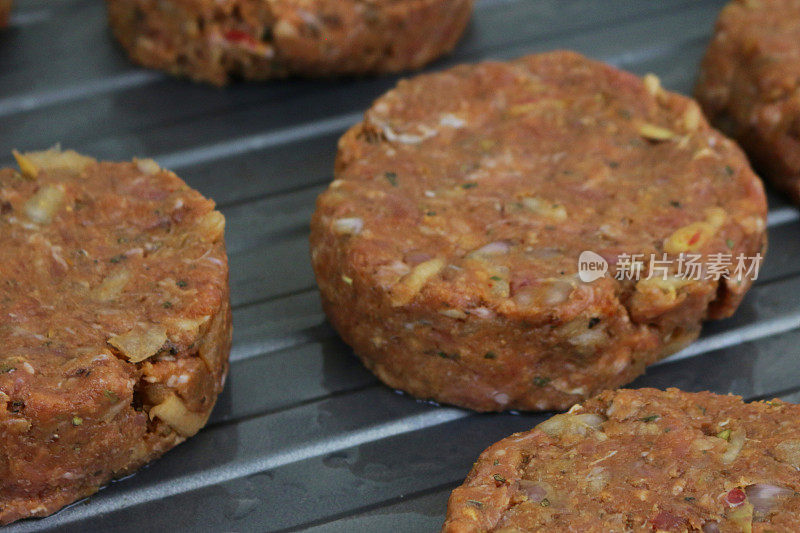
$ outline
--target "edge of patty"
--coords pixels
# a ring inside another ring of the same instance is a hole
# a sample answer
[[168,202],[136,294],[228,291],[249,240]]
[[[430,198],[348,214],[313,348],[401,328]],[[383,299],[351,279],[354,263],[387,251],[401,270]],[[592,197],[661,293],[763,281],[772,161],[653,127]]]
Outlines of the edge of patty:
[[[54,150],[16,155],[22,171],[2,170],[8,180],[35,180],[50,172],[62,182],[85,180],[87,173],[141,173],[161,179],[180,194],[186,193],[203,215],[194,230],[216,262],[215,267],[220,277],[219,292],[208,292],[203,303],[209,313],[206,319],[196,321],[179,319],[169,328],[171,339],[158,346],[148,341],[148,331],[135,326],[128,334],[112,335],[98,356],[81,359],[76,368],[68,361],[53,359],[53,372],[64,374],[57,388],[54,381],[7,383],[10,388],[0,391],[0,401],[11,408],[0,409],[0,427],[4,428],[0,440],[0,490],[0,525],[22,518],[48,515],[68,504],[93,493],[113,479],[128,475],[196,433],[206,422],[223,387],[227,371],[232,332],[222,215],[174,174],[161,169],[151,160],[140,160],[133,163],[101,163],[75,152]],[[41,192],[56,190],[48,183],[24,204],[27,216],[42,217],[50,211],[52,196]],[[48,376],[51,369],[24,364],[3,369],[12,378],[16,372],[45,372]],[[113,292],[120,288],[104,282],[95,291]],[[9,202],[4,212],[15,213]],[[172,290],[181,291],[181,282]]]

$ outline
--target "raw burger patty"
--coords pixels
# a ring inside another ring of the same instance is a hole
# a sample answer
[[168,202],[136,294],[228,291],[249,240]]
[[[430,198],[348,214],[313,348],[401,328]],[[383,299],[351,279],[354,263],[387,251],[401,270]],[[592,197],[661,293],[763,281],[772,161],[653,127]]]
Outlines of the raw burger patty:
[[794,202],[800,203],[800,5],[797,0],[744,0],[732,2],[724,8],[717,24],[715,34],[704,60],[696,93],[701,104],[712,123],[739,141],[752,159],[755,166],[777,187],[788,194]]
[[465,29],[471,13],[473,0],[233,0],[225,2],[214,0],[107,0],[111,26],[119,41],[136,63],[216,84],[225,84],[232,75],[252,79],[283,77],[290,75],[319,76],[389,72],[418,68],[452,49]]
[[609,391],[537,426],[531,431],[516,434],[489,447],[479,458],[463,485],[451,494],[444,531],[450,533],[486,532],[509,533],[536,532],[678,532],[733,533],[800,532],[800,429],[800,407],[777,400],[746,404],[739,397],[666,390],[645,389]]
[[667,280],[617,281],[610,275],[588,284],[578,280],[578,258],[582,251],[593,251],[614,262],[621,253],[668,254],[674,261],[680,253],[754,255],[764,249],[766,205],[762,186],[737,146],[707,125],[694,101],[662,90],[654,76],[642,79],[570,52],[554,52],[505,63],[483,63],[404,81],[376,102],[363,121],[341,138],[334,182],[319,198],[311,229],[312,260],[326,313],[343,338],[382,381],[414,395],[479,410],[567,408],[582,398],[633,380],[648,364],[687,345],[698,336],[702,319],[730,317],[751,284],[749,280],[678,280],[675,260]]
[[231,335],[227,261],[223,236],[224,219],[211,202],[189,187],[173,173],[159,168],[152,160],[116,163],[99,162],[71,151],[54,150],[16,155],[21,171],[0,169],[0,407],[0,525],[25,517],[47,515],[80,498],[92,494],[111,479],[128,474],[196,433],[206,422],[225,379]]
[[12,0],[0,0],[0,29],[6,26],[10,17],[11,12],[13,4]]

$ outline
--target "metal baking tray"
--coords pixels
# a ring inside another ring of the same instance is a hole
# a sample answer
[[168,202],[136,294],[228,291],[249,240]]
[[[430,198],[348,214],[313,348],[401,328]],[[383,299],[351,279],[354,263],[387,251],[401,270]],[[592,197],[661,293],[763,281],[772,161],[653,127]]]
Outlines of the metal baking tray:
[[[343,531],[436,531],[443,521],[448,493],[463,480],[479,452],[511,432],[530,429],[547,414],[480,414],[418,402],[379,384],[334,333],[323,317],[308,257],[308,224],[316,196],[330,180],[338,137],[376,97],[396,83],[395,77],[325,81],[297,80],[235,85],[219,90],[132,66],[111,39],[100,0],[18,0],[10,28],[0,35],[0,164],[11,164],[10,149],[41,149],[57,143],[111,161],[150,155],[217,202],[226,216],[235,330],[229,381],[205,430],[152,465],[49,518],[19,522],[5,531]],[[699,63],[722,0],[478,0],[473,23],[456,52],[430,69],[468,61],[511,58],[533,52],[567,47],[640,74],[655,72],[667,88],[688,94],[692,90]],[[707,325],[701,339],[685,351],[653,367],[632,385],[732,392],[748,399],[775,397],[800,401],[800,216],[779,196],[770,192],[770,249],[759,279],[734,318]]]

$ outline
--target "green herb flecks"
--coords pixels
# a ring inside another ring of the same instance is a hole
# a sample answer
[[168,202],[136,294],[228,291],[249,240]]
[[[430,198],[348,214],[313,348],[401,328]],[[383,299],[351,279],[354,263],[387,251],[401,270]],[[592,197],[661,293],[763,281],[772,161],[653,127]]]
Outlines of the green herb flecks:
[[640,418],[640,421],[647,423],[655,421],[659,419],[661,415],[655,414],[651,415],[650,415]]
[[538,387],[543,387],[550,383],[552,379],[548,377],[537,376],[532,379],[534,385]]
[[398,186],[398,175],[394,172],[389,171],[391,172],[386,172],[384,175],[385,177],[391,185],[391,186],[396,187]]
[[106,389],[104,392],[105,397],[110,401],[113,403],[115,403],[119,401],[119,397],[118,396],[114,391]]
[[437,356],[441,358],[446,359],[456,360],[460,359],[460,354],[456,353],[449,354],[441,350],[437,351],[432,350],[423,352],[427,355]]

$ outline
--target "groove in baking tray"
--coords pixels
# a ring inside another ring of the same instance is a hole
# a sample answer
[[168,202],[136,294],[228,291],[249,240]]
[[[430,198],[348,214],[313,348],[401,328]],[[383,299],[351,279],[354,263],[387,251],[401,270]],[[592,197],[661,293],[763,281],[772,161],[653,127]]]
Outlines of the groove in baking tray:
[[[0,34],[0,163],[10,163],[10,149],[38,149],[60,140],[67,146],[110,160],[152,155],[220,204],[228,219],[227,238],[231,258],[235,337],[229,382],[206,430],[153,465],[50,518],[13,524],[6,531],[132,531],[168,529],[208,531],[273,531],[307,529],[314,531],[433,531],[442,523],[448,492],[463,479],[476,457],[487,445],[513,432],[529,429],[547,414],[481,415],[420,403],[383,387],[366,371],[324,320],[308,260],[308,221],[315,197],[331,178],[337,139],[396,78],[239,84],[222,91],[132,67],[108,38],[102,3],[95,0],[19,0],[11,29]],[[504,58],[555,48],[573,48],[641,74],[655,71],[667,88],[690,93],[698,64],[722,1],[560,0],[481,0],[470,32],[454,56],[430,68],[468,60]],[[800,401],[800,217],[797,209],[770,193],[770,250],[760,279],[734,318],[706,325],[702,338],[684,351],[654,366],[632,385],[733,392],[748,398],[780,397]]]

